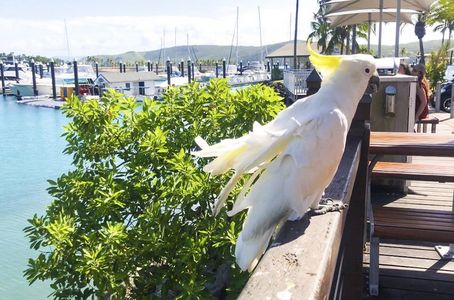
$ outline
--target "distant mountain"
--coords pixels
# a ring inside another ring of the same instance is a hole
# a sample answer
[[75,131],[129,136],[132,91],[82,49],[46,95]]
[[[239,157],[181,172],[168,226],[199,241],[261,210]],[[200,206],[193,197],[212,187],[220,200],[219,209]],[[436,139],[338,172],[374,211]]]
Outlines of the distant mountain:
[[[236,47],[211,45],[192,45],[188,46],[180,46],[150,51],[141,52],[131,51],[125,53],[114,55],[102,55],[86,57],[85,60],[92,61],[97,61],[104,65],[109,65],[115,62],[117,63],[121,61],[128,64],[133,64],[137,63],[144,64],[149,60],[155,63],[160,60],[161,64],[165,59],[169,58],[174,62],[180,62],[182,59],[186,61],[190,56],[192,61],[201,60],[205,60],[220,61],[224,58],[233,64],[236,63]],[[262,48],[255,46],[238,46],[238,58],[244,62],[260,60],[262,49],[270,53],[290,42],[289,41],[267,45]],[[419,51],[419,42],[411,42],[413,43],[401,44],[400,49],[405,49],[405,56],[415,57]],[[440,40],[424,41],[424,49],[426,53],[436,50],[442,45]],[[394,56],[394,46],[383,45],[382,50],[383,56]],[[371,49],[376,49],[377,45],[371,45]]]

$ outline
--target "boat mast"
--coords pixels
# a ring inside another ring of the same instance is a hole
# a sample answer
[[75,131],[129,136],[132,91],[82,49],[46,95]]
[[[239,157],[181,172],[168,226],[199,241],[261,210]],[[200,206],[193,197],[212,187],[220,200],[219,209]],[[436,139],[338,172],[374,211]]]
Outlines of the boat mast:
[[237,6],[237,11],[236,28],[236,63],[238,66],[239,62],[238,45],[239,27],[239,6]]
[[260,42],[260,53],[261,53],[260,57],[260,61],[263,62],[264,59],[263,54],[262,37],[261,23],[260,6],[258,6],[258,10],[259,26]]
[[67,47],[67,52],[68,60],[69,62],[71,58],[70,53],[70,48],[69,44],[68,33],[66,19],[64,19],[65,30],[65,34]]

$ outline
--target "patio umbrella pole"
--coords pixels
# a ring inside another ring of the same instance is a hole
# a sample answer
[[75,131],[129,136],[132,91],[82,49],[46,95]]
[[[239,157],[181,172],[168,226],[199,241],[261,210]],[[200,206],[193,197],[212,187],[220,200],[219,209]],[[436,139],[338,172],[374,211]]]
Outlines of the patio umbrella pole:
[[379,6],[380,11],[379,24],[379,33],[378,50],[378,55],[379,59],[381,57],[382,39],[382,30],[383,12],[383,0],[380,0],[380,8]]
[[[401,0],[396,0],[397,7],[396,18],[396,27],[395,46],[395,50],[394,57],[399,57],[399,45],[400,31],[399,33],[400,28],[400,24],[401,20],[400,21],[401,5]],[[380,0],[382,1],[384,0]]]
[[367,48],[369,53],[370,51],[370,44],[371,28],[371,24],[372,26],[371,19],[371,13],[368,13],[368,39],[367,43],[368,41]]

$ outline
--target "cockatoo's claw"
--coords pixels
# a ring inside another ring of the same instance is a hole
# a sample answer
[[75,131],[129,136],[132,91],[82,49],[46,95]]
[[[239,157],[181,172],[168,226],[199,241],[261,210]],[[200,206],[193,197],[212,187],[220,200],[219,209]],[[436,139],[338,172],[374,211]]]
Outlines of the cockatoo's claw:
[[348,207],[348,204],[345,204],[338,201],[335,202],[333,199],[328,198],[326,199],[322,199],[318,208],[310,210],[310,215],[314,216],[317,215],[322,215],[327,213],[328,212],[339,212]]

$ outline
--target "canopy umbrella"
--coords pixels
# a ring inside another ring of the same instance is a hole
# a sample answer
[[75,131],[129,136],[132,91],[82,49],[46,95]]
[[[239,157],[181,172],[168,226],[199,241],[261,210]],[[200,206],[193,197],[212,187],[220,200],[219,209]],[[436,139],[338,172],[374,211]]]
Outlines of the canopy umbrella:
[[[358,10],[369,9],[379,9],[380,5],[380,0],[334,0],[326,2],[327,8],[327,14]],[[428,11],[430,7],[436,0],[400,0],[401,4],[400,5],[401,9],[406,9],[418,11]],[[398,4],[396,0],[383,0],[383,9],[396,9]]]
[[[328,14],[333,13],[345,12],[349,11],[367,9],[377,9],[381,10],[386,9],[396,9],[396,16],[395,20],[396,24],[395,57],[399,55],[399,42],[400,34],[399,30],[401,22],[401,11],[407,9],[413,10],[417,12],[421,12],[428,11],[433,3],[438,0],[331,0],[333,1],[326,2]],[[379,20],[379,46],[378,48],[379,56],[381,56],[381,36],[382,20]]]
[[[383,12],[382,19],[380,19],[380,9],[366,9],[368,10],[347,11],[349,12],[334,13],[326,15],[327,18],[333,27],[361,24],[371,22],[379,22],[380,20],[383,22],[395,22],[396,18],[396,10],[384,9]],[[411,16],[418,12],[411,10],[401,10],[401,22],[408,23],[412,23]]]
[[[379,22],[379,32],[378,55],[380,58],[381,54],[381,42],[382,26],[382,22],[396,22],[396,19],[398,19],[398,24],[406,23],[412,23],[411,16],[418,13],[417,11],[406,9],[400,9],[400,13],[397,13],[396,9],[365,9],[361,10],[333,13],[329,14],[326,17],[333,27],[343,26],[367,23],[371,24],[373,22]],[[369,25],[368,42],[368,49],[370,49],[370,27]],[[398,35],[398,29],[395,34]],[[401,26],[397,25],[397,29]]]

